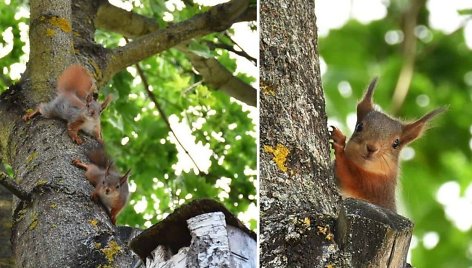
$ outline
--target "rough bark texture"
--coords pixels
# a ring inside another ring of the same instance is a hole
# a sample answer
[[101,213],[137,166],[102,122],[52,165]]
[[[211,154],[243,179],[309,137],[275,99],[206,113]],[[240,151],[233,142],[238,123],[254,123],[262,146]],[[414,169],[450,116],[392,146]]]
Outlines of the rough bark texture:
[[14,263],[12,254],[10,241],[11,233],[11,218],[12,198],[12,194],[4,188],[0,186],[0,267],[13,267]]
[[[386,219],[384,209],[362,202],[351,205],[341,200],[335,185],[329,155],[328,134],[324,100],[319,69],[319,59],[316,45],[317,41],[314,6],[315,1],[289,0],[270,1],[262,0],[260,11],[261,40],[260,49],[261,64],[260,129],[260,171],[261,251],[260,259],[261,267],[402,267],[411,235],[411,224],[405,219],[391,212]],[[401,249],[398,253],[391,254],[395,249]],[[401,266],[393,266],[392,262]]]
[[[95,27],[94,22],[99,6],[104,1],[84,0],[75,1],[65,0],[44,1],[40,0],[31,0],[30,37],[31,51],[27,69],[19,83],[10,87],[0,98],[0,159],[11,165],[15,174],[15,182],[28,193],[32,200],[20,200],[15,198],[13,202],[13,214],[6,218],[2,217],[0,240],[8,233],[9,225],[12,229],[12,248],[17,267],[95,267],[108,265],[112,267],[131,267],[140,260],[129,249],[126,241],[132,234],[123,234],[120,229],[112,225],[107,214],[102,207],[91,201],[90,196],[93,188],[85,178],[83,172],[71,164],[72,159],[78,158],[85,160],[85,151],[97,145],[96,141],[84,136],[85,144],[81,146],[75,145],[67,135],[65,122],[38,117],[26,123],[20,120],[26,109],[35,107],[39,102],[50,100],[55,93],[55,84],[58,74],[71,63],[79,62],[93,73],[98,85],[105,85],[112,75],[128,64],[138,62],[142,57],[133,58],[133,54],[128,52],[138,47],[139,43],[109,51],[94,42]],[[146,46],[140,48],[147,56],[200,35],[216,30],[223,30],[232,25],[232,18],[239,16],[230,12],[235,10],[241,14],[241,3],[234,1],[211,9],[208,14],[199,16],[206,19],[197,32],[192,32],[193,27],[184,28],[188,22],[178,26],[181,32],[171,40],[164,38],[157,49],[149,43],[155,39],[147,39]],[[149,33],[153,36],[169,36],[173,30],[165,29],[160,33]],[[226,16],[226,20],[219,22],[214,20],[222,15]],[[0,212],[4,213],[3,205],[10,206],[2,201]],[[4,223],[3,219],[8,219],[10,224]]]

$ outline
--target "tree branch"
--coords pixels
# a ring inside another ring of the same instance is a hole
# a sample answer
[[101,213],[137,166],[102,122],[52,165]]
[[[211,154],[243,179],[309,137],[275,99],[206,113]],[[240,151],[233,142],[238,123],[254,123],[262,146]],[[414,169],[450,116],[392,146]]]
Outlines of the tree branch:
[[237,77],[233,76],[220,62],[213,58],[206,58],[193,53],[186,49],[180,49],[188,58],[192,63],[195,68],[202,76],[205,82],[209,85],[224,92],[228,95],[233,97],[247,104],[255,107],[257,104],[257,90]]
[[22,200],[27,201],[31,200],[31,195],[19,185],[11,178],[5,173],[2,171],[0,171],[0,184],[1,184],[8,190],[17,197]]
[[403,32],[405,37],[403,45],[403,62],[397,82],[392,99],[392,111],[395,115],[399,111],[407,95],[413,76],[416,57],[416,41],[415,30],[417,23],[417,18],[422,6],[424,6],[425,2],[424,0],[415,0],[410,2],[410,6],[403,16],[404,22]]
[[[138,14],[134,12],[125,10],[110,4],[108,1],[104,1],[100,6],[96,15],[95,22],[96,27],[102,29],[113,32],[119,33],[129,38],[136,38],[159,30],[159,27],[154,19]],[[232,23],[247,21],[256,21],[257,17],[257,6],[250,6]]]
[[[257,98],[257,90],[243,82],[239,78],[235,77],[222,65],[214,59],[208,59],[201,57],[190,51],[185,49],[185,45],[181,44],[177,48],[187,55],[187,56],[207,84],[216,89],[220,89],[227,94],[251,106],[256,106]],[[99,8],[95,22],[98,27],[107,30],[117,32],[127,37],[134,38],[154,32],[158,32],[159,28],[156,22],[150,18],[128,11],[119,8],[108,3],[104,3]],[[256,19],[256,7],[249,7],[237,19]]]
[[163,119],[169,130],[171,131],[175,138],[177,142],[188,156],[200,174],[204,173],[201,171],[193,157],[192,157],[188,151],[180,141],[178,137],[171,126],[167,116],[164,110],[163,110],[154,94],[150,89],[149,84],[147,80],[147,78],[139,64],[138,63],[135,65],[138,73],[141,78],[145,90],[148,96],[155,105],[156,108]]
[[107,80],[119,71],[148,57],[175,46],[194,37],[205,35],[217,31],[222,31],[230,27],[235,21],[247,8],[249,0],[233,0],[233,1],[215,6],[208,11],[199,15],[197,15],[190,19],[176,24],[164,29],[153,32],[138,38],[124,46],[112,50],[108,57],[108,63],[104,73],[105,80]]

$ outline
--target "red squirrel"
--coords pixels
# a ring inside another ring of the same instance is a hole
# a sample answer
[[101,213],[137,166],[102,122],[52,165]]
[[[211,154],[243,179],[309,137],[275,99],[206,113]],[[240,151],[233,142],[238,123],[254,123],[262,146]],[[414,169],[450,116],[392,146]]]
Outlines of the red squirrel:
[[428,113],[415,122],[409,123],[402,122],[374,109],[372,98],[377,81],[376,77],[370,84],[363,99],[357,104],[357,120],[355,130],[348,142],[342,132],[333,126],[330,134],[335,156],[335,178],[343,196],[366,200],[371,203],[381,206],[396,212],[395,193],[399,168],[399,153],[403,147],[421,136],[427,123],[434,117],[447,109],[439,108]]
[[78,135],[78,131],[81,130],[95,137],[101,143],[103,142],[101,134],[100,113],[104,110],[111,100],[110,94],[102,104],[98,103],[93,96],[96,87],[91,76],[84,67],[78,64],[74,64],[66,68],[57,80],[57,96],[51,101],[47,103],[40,103],[36,109],[27,113],[23,116],[23,120],[27,121],[36,115],[41,114],[47,118],[59,118],[68,122],[67,127],[68,133],[71,139],[78,144],[83,144],[82,140]]
[[103,149],[98,149],[90,152],[88,156],[92,163],[87,164],[78,159],[73,160],[72,164],[85,170],[85,175],[88,180],[95,188],[91,196],[92,200],[97,203],[100,201],[108,210],[109,215],[113,224],[116,224],[116,217],[125,206],[129,196],[128,178],[130,173],[130,169],[123,175],[119,174],[111,162],[107,158]]

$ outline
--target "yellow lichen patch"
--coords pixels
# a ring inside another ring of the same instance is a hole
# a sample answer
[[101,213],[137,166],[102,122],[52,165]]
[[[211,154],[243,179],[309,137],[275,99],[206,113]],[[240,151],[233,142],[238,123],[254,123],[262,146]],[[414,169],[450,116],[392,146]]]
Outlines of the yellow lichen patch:
[[22,209],[17,213],[17,217],[16,222],[20,222],[25,216],[27,211],[26,209]]
[[96,242],[95,244],[94,242],[95,249],[100,249],[101,247],[101,243]]
[[97,226],[98,222],[98,220],[94,219],[92,219],[88,221],[89,223],[90,224],[95,227]]
[[330,231],[330,227],[327,225],[325,226],[317,226],[317,233],[320,234],[324,235],[326,240],[331,241],[335,240],[334,239],[334,234]]
[[53,25],[61,29],[62,31],[67,33],[72,31],[72,29],[71,25],[68,20],[67,20],[63,18],[57,17],[54,17],[50,18],[49,22]]
[[332,264],[329,264],[325,267],[328,268],[333,268],[336,267]]
[[29,226],[29,230],[34,230],[37,226],[38,222],[38,218],[36,213],[35,212],[32,216],[32,220]]
[[44,179],[41,179],[37,181],[36,186],[40,186],[44,185],[48,183],[48,180]]
[[111,264],[113,261],[114,257],[121,249],[121,248],[117,243],[116,241],[110,241],[107,247],[106,247],[100,250],[103,252],[107,259],[109,264]]
[[311,222],[310,218],[306,217],[305,216],[304,223],[308,228],[311,224]]
[[29,155],[26,160],[28,164],[29,163],[33,161],[33,160],[37,158],[38,155],[36,151],[35,151]]
[[57,204],[56,203],[52,203],[50,206],[50,208],[54,208],[53,209],[57,207]]
[[26,113],[32,113],[33,111],[33,109],[32,108],[28,108],[25,112]]
[[288,169],[285,165],[289,151],[286,147],[278,143],[275,149],[272,146],[264,145],[264,151],[268,153],[272,153],[274,155],[273,159],[274,161],[277,165],[279,169],[285,173],[286,173]]
[[55,35],[55,31],[52,29],[48,29],[50,28],[46,29],[46,35],[49,37],[51,37]]
[[264,93],[266,95],[270,95],[275,96],[275,89],[272,87],[265,84],[261,82],[260,84],[260,88],[263,94]]

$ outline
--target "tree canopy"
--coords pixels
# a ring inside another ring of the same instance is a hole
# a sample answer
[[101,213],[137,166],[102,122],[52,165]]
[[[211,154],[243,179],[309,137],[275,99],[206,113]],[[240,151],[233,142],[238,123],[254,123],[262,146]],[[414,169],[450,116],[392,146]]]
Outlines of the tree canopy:
[[[102,131],[107,151],[121,170],[131,169],[131,197],[128,205],[118,218],[118,223],[141,227],[148,226],[162,219],[176,207],[190,200],[203,197],[211,197],[221,201],[235,214],[246,212],[250,207],[254,210],[256,203],[256,138],[255,119],[257,115],[254,105],[256,93],[250,84],[255,81],[256,73],[239,68],[243,60],[255,66],[255,55],[248,55],[243,48],[245,44],[235,40],[235,29],[231,28],[225,31],[212,33],[147,58],[136,65],[131,66],[115,75],[111,81],[100,89],[100,98],[110,93],[114,100],[102,116]],[[155,29],[162,28],[191,18],[211,8],[193,1],[177,2],[173,4],[156,1],[124,1],[130,12],[108,4],[103,9],[104,14],[97,16],[95,41],[107,48],[117,48]],[[0,6],[2,13],[0,24],[3,34],[0,63],[4,70],[0,75],[0,93],[18,80],[25,67],[29,53],[29,7],[27,1],[1,1]],[[252,2],[253,11],[238,28],[255,33],[255,1]],[[229,83],[239,83],[241,91],[251,91],[248,97],[228,93]],[[116,25],[105,24],[100,18],[107,15],[116,16]],[[253,230],[256,226],[256,214],[252,218],[244,217]],[[132,15],[122,17],[123,13]]]
[[[322,35],[319,40],[320,57],[326,63],[322,78],[324,86],[329,123],[341,128],[350,136],[354,128],[356,104],[372,78],[380,76],[374,99],[375,103],[388,114],[404,119],[415,119],[440,106],[449,106],[448,111],[434,120],[432,126],[420,140],[416,141],[404,150],[402,157],[399,197],[399,213],[411,219],[415,224],[411,248],[411,264],[416,267],[465,267],[471,263],[471,249],[472,219],[470,215],[472,200],[471,130],[472,124],[472,110],[470,106],[472,93],[471,48],[466,39],[466,25],[470,26],[470,9],[452,13],[447,20],[460,22],[456,28],[446,32],[435,27],[432,12],[433,1],[395,1],[371,3],[385,8],[385,16],[365,21],[351,17],[342,27],[331,29],[327,35]],[[316,6],[319,26],[325,24],[322,12],[327,10],[319,10],[321,4]],[[332,18],[339,15],[328,13]]]

